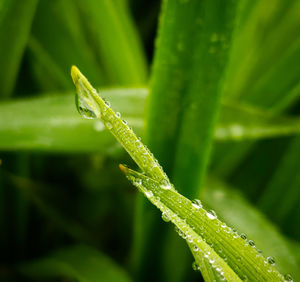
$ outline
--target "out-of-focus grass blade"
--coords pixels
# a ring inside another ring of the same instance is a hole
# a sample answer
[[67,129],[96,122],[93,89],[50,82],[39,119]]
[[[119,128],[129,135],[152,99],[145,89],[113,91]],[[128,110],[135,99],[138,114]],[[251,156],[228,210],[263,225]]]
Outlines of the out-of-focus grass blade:
[[0,96],[5,98],[9,96],[13,90],[24,50],[27,42],[33,17],[37,6],[38,0],[26,0],[22,1],[14,0],[5,0],[1,1],[0,12],[0,66],[1,64],[0,83],[1,87]]
[[[225,97],[235,98],[262,106],[267,107],[271,107],[281,100],[282,93],[286,93],[299,79],[299,67],[297,63],[300,53],[299,46],[300,42],[297,36],[300,27],[299,18],[300,14],[299,10],[300,6],[299,1],[284,1],[276,0],[271,3],[266,0],[261,1],[248,1],[253,6],[245,20],[241,18],[241,25],[236,36],[232,51],[229,67],[225,83]],[[277,81],[276,88],[274,81]],[[243,8],[248,9],[247,5]]]
[[219,119],[215,128],[215,140],[220,141],[231,141],[229,140],[240,141],[253,139],[256,140],[266,138],[282,137],[300,133],[300,119],[296,118],[280,116],[275,116],[274,114],[263,111],[253,107],[234,103],[223,102],[222,105]]
[[[59,96],[54,94],[53,97],[45,97],[2,103],[0,106],[0,130],[1,134],[0,147],[3,150],[35,150],[69,152],[108,152],[117,146],[116,142],[109,133],[104,130],[104,125],[101,121],[89,122],[79,116],[74,107],[74,95],[65,95]],[[144,102],[147,90],[140,88],[135,89],[117,89],[103,90],[102,95],[108,99],[117,110],[121,111],[131,124],[137,131],[141,130],[143,124]],[[77,138],[80,131],[81,138]]]
[[83,33],[83,30],[80,24],[80,17],[76,6],[73,1],[66,0],[52,1],[47,0],[40,1],[33,25],[33,29],[29,44],[30,61],[36,78],[44,91],[67,90],[72,88],[72,82],[68,77],[69,69],[72,64],[76,64],[82,68],[90,77],[93,82],[99,86],[104,84],[105,78],[103,73],[94,56],[90,47],[87,43]]
[[[300,140],[297,136],[289,145],[283,157],[277,167],[271,179],[258,202],[259,206],[271,219],[279,224],[282,224],[286,227],[290,224],[289,216],[293,211],[295,207],[299,205],[300,188],[299,160],[300,144]],[[287,220],[288,224],[283,223]]]
[[117,282],[130,282],[131,280],[126,272],[110,258],[97,250],[91,247],[83,245],[78,245],[56,251],[47,256],[28,263],[23,264],[19,269],[24,276],[33,279],[38,279],[61,278],[74,279],[80,282]]
[[236,190],[231,189],[223,183],[211,178],[206,181],[203,191],[200,193],[200,197],[206,206],[215,210],[222,221],[223,219],[229,226],[233,226],[240,232],[245,232],[246,235],[254,241],[257,248],[261,250],[265,256],[269,256],[274,258],[277,268],[283,273],[291,273],[295,282],[300,276],[299,266],[296,257],[297,252],[290,248],[285,238],[281,235],[276,227],[268,221],[264,215],[257,209],[253,206]]
[[[299,29],[299,0],[284,1],[276,0],[271,3],[266,0],[261,1],[248,1],[252,8],[248,9],[247,4],[244,8],[244,18],[241,19],[241,25],[235,37],[223,90],[225,99],[237,99],[242,102],[247,102],[256,107],[264,108],[277,113],[284,110],[299,98],[299,81],[300,73],[299,68],[300,44],[299,39],[296,35]],[[212,168],[219,176],[228,177],[232,174],[253,146],[253,144],[247,143],[248,144],[223,145],[215,147],[215,156],[212,161]]]
[[4,175],[9,182],[13,184],[18,189],[21,196],[27,199],[33,203],[39,211],[55,225],[61,230],[67,234],[72,238],[78,240],[82,242],[93,242],[95,241],[92,235],[80,224],[75,220],[66,214],[57,207],[58,201],[62,201],[63,197],[63,194],[55,195],[52,190],[45,186],[35,182],[31,181],[26,178],[6,173]]
[[[178,234],[186,240],[194,256],[200,270],[205,272],[203,276],[208,281],[218,280],[235,281],[247,280],[252,281],[262,280],[269,281],[284,281],[283,277],[274,266],[271,258],[264,258],[256,249],[251,242],[245,240],[243,234],[240,236],[223,222],[219,220],[213,210],[208,211],[203,208],[199,200],[192,202],[178,193],[175,189],[163,187],[160,183],[148,177],[147,175],[136,172],[121,165],[121,169],[132,183],[156,206],[161,210],[163,220],[173,222],[178,229]],[[203,265],[203,261],[208,265],[205,269]]]
[[99,60],[104,67],[110,82],[117,85],[142,85],[146,82],[147,68],[142,46],[128,9],[122,3],[118,3],[118,0],[105,0],[101,1],[93,0],[76,0],[83,14],[83,19],[82,23],[86,26],[90,35],[90,44],[95,47],[95,51],[98,55]]
[[[0,103],[0,133],[2,137],[0,141],[0,150],[32,150],[54,152],[101,152],[106,153],[117,145],[114,139],[104,130],[104,126],[100,121],[88,122],[80,117],[73,108],[73,96],[66,94],[59,95],[55,93],[48,93],[45,97],[33,98],[23,100]],[[215,140],[223,142],[286,136],[300,134],[300,121],[295,118],[276,117],[252,107],[223,103],[219,121],[216,126]],[[137,131],[141,132],[144,125],[143,120],[146,96],[149,91],[145,88],[114,88],[101,91],[104,97],[111,101],[114,107],[125,115],[124,116]],[[75,138],[79,132],[83,133],[81,139]]]

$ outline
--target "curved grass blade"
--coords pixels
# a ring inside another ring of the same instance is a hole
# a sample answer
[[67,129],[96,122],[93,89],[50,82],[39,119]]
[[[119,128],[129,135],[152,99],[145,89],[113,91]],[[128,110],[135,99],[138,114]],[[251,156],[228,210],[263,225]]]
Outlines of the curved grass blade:
[[284,277],[280,274],[271,261],[261,255],[250,242],[245,240],[243,234],[240,235],[216,217],[215,211],[208,211],[204,209],[199,201],[192,202],[173,189],[166,189],[158,182],[150,178],[146,175],[139,173],[121,165],[121,169],[132,183],[156,206],[161,210],[163,219],[169,220],[177,226],[179,235],[185,239],[189,245],[201,270],[204,269],[204,262],[209,264],[209,270],[213,269],[213,273],[206,276],[211,277],[215,276],[215,270],[224,279],[228,281],[239,281],[244,280],[255,281],[259,280],[264,281],[284,281]]

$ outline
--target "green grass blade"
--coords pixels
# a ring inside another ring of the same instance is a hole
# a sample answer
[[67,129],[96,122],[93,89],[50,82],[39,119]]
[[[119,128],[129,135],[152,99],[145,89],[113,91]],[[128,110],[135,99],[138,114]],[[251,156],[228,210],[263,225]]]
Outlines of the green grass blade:
[[300,183],[300,176],[298,172],[299,162],[300,139],[296,138],[292,140],[285,152],[283,157],[275,171],[270,181],[258,201],[259,207],[274,221],[280,224],[286,221],[290,223],[289,216],[293,212],[294,208],[298,206],[298,200],[300,195],[300,191],[299,187]]
[[[227,59],[232,32],[235,21],[236,1],[225,2],[219,0],[216,4],[209,1],[165,1],[163,8],[154,63],[149,101],[147,137],[147,142],[162,164],[168,173],[174,174],[174,184],[180,189],[184,187],[186,195],[195,195],[203,176],[209,153],[210,144],[213,134],[213,130],[220,98],[220,85]],[[187,180],[182,176],[187,174],[187,170],[191,177]],[[174,173],[171,167],[174,162]],[[176,160],[171,158],[176,155]]]
[[[173,189],[166,189],[162,187],[160,183],[150,178],[146,175],[136,172],[121,165],[121,169],[132,183],[156,206],[161,210],[163,219],[172,222],[177,226],[179,235],[184,238],[197,255],[195,257],[196,261],[201,269],[202,264],[201,260],[206,258],[211,268],[218,272],[221,277],[228,281],[239,281],[248,279],[250,281],[264,280],[267,281],[284,281],[283,277],[273,265],[271,261],[262,256],[250,242],[243,239],[243,235],[240,236],[223,222],[219,220],[214,212],[205,210],[200,203],[192,202]],[[214,277],[215,274],[210,274],[209,277]]]
[[126,272],[111,259],[92,247],[82,245],[77,245],[56,251],[47,256],[28,263],[23,264],[19,269],[22,274],[26,277],[33,279],[65,278],[74,279],[80,282],[96,282],[100,281],[107,282],[128,282],[132,281]]
[[[239,232],[243,232],[255,242],[256,247],[262,251],[264,255],[273,257],[276,262],[276,266],[281,273],[291,273],[295,281],[300,277],[299,265],[296,258],[297,252],[290,248],[285,238],[281,235],[276,227],[256,208],[252,205],[237,191],[227,186],[223,183],[212,178],[209,178],[206,182],[203,190],[200,195],[200,197],[206,206],[215,210],[219,216],[221,220],[225,221],[229,226],[234,226]],[[273,211],[280,207],[278,204]]]
[[93,0],[76,0],[83,13],[84,17],[84,22],[91,37],[90,40],[91,45],[95,47],[95,51],[104,67],[109,80],[112,84],[121,85],[141,85],[146,82],[147,74],[147,69],[145,57],[138,35],[128,9],[126,9],[125,5],[121,5],[117,0],[105,0],[101,1]]
[[28,38],[33,17],[37,6],[38,0],[26,0],[22,1],[14,0],[10,1],[6,0],[1,2],[0,17],[0,53],[1,71],[0,75],[1,93],[1,97],[7,97],[12,93],[22,57]]
[[[2,137],[0,141],[0,150],[30,150],[54,152],[99,152],[108,153],[116,144],[115,140],[105,131],[103,123],[98,121],[88,122],[80,117],[73,108],[73,96],[68,93],[60,93],[55,92],[45,94],[41,97],[0,103],[0,133]],[[225,142],[234,140],[236,141],[286,136],[299,134],[300,128],[298,119],[292,118],[277,117],[253,108],[226,103],[222,105],[220,119],[216,126],[215,140]],[[111,102],[116,110],[121,112],[138,133],[142,133],[144,126],[143,118],[148,88],[112,88],[102,90],[102,95]],[[81,139],[74,138],[79,130],[83,133]]]

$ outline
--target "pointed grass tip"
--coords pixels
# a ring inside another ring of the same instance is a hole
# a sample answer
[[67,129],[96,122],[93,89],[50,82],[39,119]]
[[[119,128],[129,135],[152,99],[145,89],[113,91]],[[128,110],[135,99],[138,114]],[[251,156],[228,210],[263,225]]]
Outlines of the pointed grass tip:
[[73,82],[78,90],[81,88],[85,89],[88,92],[94,92],[96,91],[92,86],[88,80],[74,64],[71,68],[71,75]]
[[119,167],[122,172],[126,175],[126,173],[128,170],[127,166],[122,164],[119,164]]

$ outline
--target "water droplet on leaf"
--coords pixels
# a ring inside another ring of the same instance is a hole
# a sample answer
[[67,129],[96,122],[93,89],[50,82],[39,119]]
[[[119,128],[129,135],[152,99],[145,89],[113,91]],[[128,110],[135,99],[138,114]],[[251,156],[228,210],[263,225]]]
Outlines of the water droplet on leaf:
[[267,256],[267,262],[272,265],[275,265],[275,259],[273,257],[269,256],[268,258]]
[[161,181],[160,186],[162,189],[166,190],[170,190],[171,188],[171,187],[170,183],[166,180],[165,179]]
[[162,216],[163,221],[168,222],[170,221],[170,219],[168,215],[164,212],[163,211]]
[[213,220],[217,218],[217,216],[214,210],[210,210],[209,212],[208,210],[206,214],[209,219]]
[[92,108],[88,105],[88,104],[80,95],[76,94],[75,97],[75,99],[76,107],[78,111],[84,118],[89,119],[95,119],[96,117],[96,115]]
[[193,208],[194,206],[197,210],[198,209],[202,208],[202,204],[200,200],[198,199],[194,199],[192,202]]

